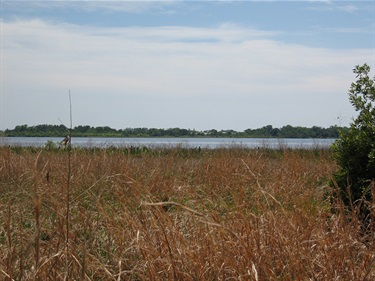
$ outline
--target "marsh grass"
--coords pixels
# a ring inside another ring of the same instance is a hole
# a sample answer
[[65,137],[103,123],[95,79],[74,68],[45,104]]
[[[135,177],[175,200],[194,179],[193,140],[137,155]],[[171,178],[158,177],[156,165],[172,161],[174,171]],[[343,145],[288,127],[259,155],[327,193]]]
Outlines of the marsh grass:
[[[180,147],[164,147],[132,152],[127,148],[93,149],[75,149],[71,151],[71,173],[68,223],[66,220],[66,203],[67,155],[65,151],[28,148],[16,148],[1,147],[0,162],[0,274],[3,280],[63,280],[67,278],[78,280],[371,280],[375,277],[374,248],[371,234],[360,234],[358,222],[349,216],[340,202],[331,202],[329,194],[336,192],[325,185],[336,168],[327,149],[248,149],[239,147],[198,150]],[[66,240],[69,248],[66,252]]]

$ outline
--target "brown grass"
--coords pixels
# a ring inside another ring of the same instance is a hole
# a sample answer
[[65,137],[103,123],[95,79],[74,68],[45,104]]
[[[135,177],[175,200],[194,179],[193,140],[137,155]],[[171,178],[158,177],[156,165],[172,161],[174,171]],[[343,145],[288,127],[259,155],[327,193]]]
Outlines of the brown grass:
[[234,148],[197,151],[193,149],[175,148],[163,148],[130,153],[125,149],[99,149],[73,150],[71,156],[71,173],[68,229],[66,223],[67,170],[68,156],[67,151],[52,151],[2,147],[0,158],[0,274],[3,280],[63,280],[68,276],[73,280],[371,280],[375,278],[374,247],[372,239],[359,234],[357,221],[347,217],[340,202],[330,203],[328,199],[332,190],[325,185],[335,169],[328,150],[279,150]]

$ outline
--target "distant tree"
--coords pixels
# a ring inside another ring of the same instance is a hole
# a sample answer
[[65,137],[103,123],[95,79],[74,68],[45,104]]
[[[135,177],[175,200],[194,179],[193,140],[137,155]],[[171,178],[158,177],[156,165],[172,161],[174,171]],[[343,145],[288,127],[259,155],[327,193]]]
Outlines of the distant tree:
[[147,137],[148,135],[148,129],[146,128],[133,128],[135,129],[131,129],[132,136],[135,137]]
[[294,138],[299,137],[296,131],[296,128],[290,125],[285,125],[287,126],[283,126],[280,130],[280,137],[285,138]]
[[[149,128],[129,128],[117,130],[107,126],[101,127],[93,127],[86,125],[80,125],[73,128],[72,132],[74,136],[79,137],[167,137],[242,137],[265,138],[328,138],[338,138],[339,127],[334,126],[326,129],[315,126],[311,128],[299,127],[294,127],[290,125],[285,126],[280,129],[271,127],[273,125],[269,125],[256,129],[247,129],[241,132],[229,129],[219,131],[214,129],[203,131],[198,131],[189,129],[173,128],[165,129]],[[41,125],[32,126],[24,125],[16,126],[13,130],[7,129],[4,131],[3,135],[11,137],[23,137],[27,136],[34,137],[38,136],[49,137],[63,137],[68,133],[68,129],[63,125],[49,125],[43,124]],[[344,130],[345,128],[340,128]]]
[[189,136],[189,131],[186,129],[179,129],[179,135],[181,136],[185,136],[183,137]]
[[23,132],[28,130],[28,125],[19,125],[15,127],[13,131],[18,132]]
[[322,128],[317,126],[313,126],[310,130],[310,137],[315,138],[319,138],[324,135],[325,135],[325,130]]
[[152,137],[158,137],[162,136],[162,133],[160,129],[155,128],[151,128],[149,129],[148,130],[148,135]]
[[78,125],[80,126],[76,126],[74,129],[74,131],[81,133],[85,133],[90,132],[88,131],[92,128],[88,125],[84,125],[86,126]]
[[205,134],[208,136],[213,137],[217,137],[218,135],[218,131],[215,129],[210,129],[212,130],[205,131]]
[[262,127],[261,130],[264,135],[264,137],[272,137],[273,127],[272,125],[269,125]]
[[339,140],[334,143],[333,148],[334,157],[339,167],[338,171],[335,173],[334,178],[341,191],[341,195],[344,201],[348,206],[353,205],[359,209],[361,218],[368,221],[371,210],[371,204],[374,203],[375,185],[374,181],[375,176],[375,91],[374,80],[369,77],[370,68],[366,63],[362,66],[357,66],[352,70],[356,75],[357,81],[351,84],[349,92],[349,100],[354,107],[358,114],[357,118],[353,120],[349,128],[346,132],[342,132]]
[[218,133],[221,133],[219,134],[226,137],[230,137],[235,136],[239,133],[233,130],[229,129],[227,130],[222,130]]

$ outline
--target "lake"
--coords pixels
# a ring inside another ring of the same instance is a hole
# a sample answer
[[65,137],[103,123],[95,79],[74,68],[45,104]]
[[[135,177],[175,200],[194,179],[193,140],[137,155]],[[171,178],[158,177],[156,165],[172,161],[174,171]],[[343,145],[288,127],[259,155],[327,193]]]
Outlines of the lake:
[[[169,147],[176,146],[180,146],[190,148],[212,148],[231,147],[235,146],[251,148],[263,147],[274,148],[328,148],[336,139],[281,139],[259,138],[95,138],[97,137],[90,138],[72,137],[72,145],[75,147],[100,147],[104,148],[112,146],[119,147],[139,146],[156,147],[165,146]],[[0,137],[0,146],[25,146],[42,147],[50,140],[57,144],[64,138],[46,137]]]

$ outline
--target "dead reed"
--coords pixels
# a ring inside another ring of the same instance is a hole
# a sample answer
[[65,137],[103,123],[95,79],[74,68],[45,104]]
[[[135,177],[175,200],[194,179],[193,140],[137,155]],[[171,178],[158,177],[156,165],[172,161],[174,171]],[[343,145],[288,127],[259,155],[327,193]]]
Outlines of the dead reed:
[[[18,148],[0,147],[0,274],[3,280],[63,280],[66,276],[67,259],[70,279],[81,280],[335,280],[372,280],[375,276],[375,253],[372,239],[359,234],[358,223],[346,215],[340,202],[331,203],[329,197],[332,190],[325,185],[335,169],[328,150],[309,150],[224,148],[212,150],[199,150],[173,147],[148,150],[133,154],[126,149],[76,149],[71,151],[71,174],[69,206],[69,231],[66,227],[66,174],[67,152]],[[69,240],[69,251],[64,250]]]

